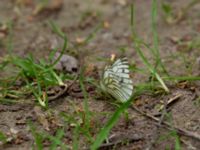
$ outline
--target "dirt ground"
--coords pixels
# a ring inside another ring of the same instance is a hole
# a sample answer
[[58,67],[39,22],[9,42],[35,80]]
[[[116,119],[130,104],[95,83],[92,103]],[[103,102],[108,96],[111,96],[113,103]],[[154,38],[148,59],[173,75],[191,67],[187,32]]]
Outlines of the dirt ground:
[[[121,55],[120,47],[128,50],[123,55],[127,56],[130,62],[140,68],[144,68],[144,65],[134,49],[132,45],[131,37],[130,14],[130,7],[131,1],[121,0],[87,0],[83,1],[79,0],[60,0],[50,1],[46,7],[40,10],[36,8],[39,1],[29,0],[2,0],[0,3],[0,23],[8,22],[9,20],[13,20],[13,30],[12,34],[13,48],[13,54],[23,57],[32,52],[34,58],[46,58],[53,47],[62,47],[62,41],[50,28],[48,21],[52,20],[61,27],[62,31],[67,35],[71,48],[66,53],[75,56],[81,65],[87,66],[88,76],[93,76],[93,72],[90,72],[90,68],[96,67],[100,73],[105,62],[98,61],[103,58],[110,58],[111,54]],[[169,115],[167,119],[173,126],[193,134],[190,136],[179,133],[173,133],[169,130],[163,127],[159,127],[156,122],[130,108],[128,109],[129,117],[127,122],[125,115],[122,116],[109,134],[110,141],[116,142],[128,138],[128,142],[112,144],[116,146],[103,146],[99,149],[114,149],[141,150],[150,148],[155,150],[166,149],[175,149],[175,139],[178,135],[181,145],[181,149],[186,150],[196,150],[200,149],[200,99],[200,82],[196,81],[192,82],[184,81],[185,82],[167,83],[170,90],[170,94],[161,94],[153,95],[147,92],[143,94],[136,99],[135,104],[141,110],[149,114],[156,114],[158,104],[162,101],[168,100],[178,96],[177,100],[169,107]],[[64,126],[65,135],[62,142],[72,147],[73,135],[73,125],[64,124],[63,118],[60,113],[65,113],[73,116],[84,108],[83,93],[75,86],[73,90],[69,94],[50,103],[47,111],[38,106],[18,103],[10,105],[0,104],[0,131],[10,137],[10,141],[5,144],[0,144],[0,149],[13,150],[26,150],[34,148],[34,137],[29,128],[28,120],[31,120],[38,131],[43,129],[51,135],[55,135],[57,129]],[[187,11],[181,19],[176,22],[167,23],[165,19],[159,2],[158,15],[158,22],[157,27],[159,39],[159,48],[162,60],[164,63],[168,72],[174,76],[200,76],[200,3],[196,4]],[[101,127],[105,124],[109,117],[116,109],[116,107],[103,99],[94,99],[95,92],[92,90],[87,90],[89,94],[89,108],[93,116],[91,120],[92,127],[91,134],[95,137]],[[135,22],[137,34],[147,43],[152,46],[151,9],[151,0],[134,0],[135,8]],[[6,43],[7,35],[2,28],[0,31],[0,57],[3,58],[7,56]],[[98,25],[103,22],[103,27],[97,31],[91,41],[77,49],[72,47],[93,32]],[[186,0],[170,0],[169,3],[177,14],[181,8],[185,8],[190,2]],[[134,71],[132,74],[134,85],[148,81],[149,76]],[[79,149],[87,149],[91,144],[85,136],[79,136]],[[13,70],[8,70],[0,73],[2,78],[11,74]],[[44,141],[45,149],[48,149],[49,141]],[[151,59],[151,53],[144,51],[145,55]],[[156,136],[160,137],[159,140],[153,141]],[[90,88],[89,83],[86,87]],[[189,43],[191,47],[188,48]]]

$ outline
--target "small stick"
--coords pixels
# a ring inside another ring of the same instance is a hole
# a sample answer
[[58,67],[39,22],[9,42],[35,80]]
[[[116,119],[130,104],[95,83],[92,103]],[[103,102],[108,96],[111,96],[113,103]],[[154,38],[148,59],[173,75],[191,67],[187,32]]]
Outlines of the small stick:
[[146,150],[150,150],[154,147],[153,146],[158,138],[158,130],[161,126],[162,122],[164,121],[164,117],[167,111],[167,107],[179,99],[182,95],[183,94],[180,94],[176,95],[176,96],[169,99],[168,101],[164,100],[164,104],[160,107],[159,112],[162,111],[161,116],[158,123],[158,127],[155,132],[154,136],[148,147],[147,149],[146,147]]
[[[168,107],[172,104],[176,102],[182,95],[183,94],[179,94],[174,97],[170,98],[167,102],[167,104],[162,105],[159,110],[159,113],[165,106],[167,108]],[[165,103],[166,103],[166,102],[165,101]]]
[[[165,128],[169,130],[176,130],[177,133],[182,135],[190,137],[199,141],[200,141],[200,135],[186,130],[173,126],[173,127],[167,122],[163,121],[161,125]],[[159,119],[158,118],[151,115],[140,110],[136,107],[132,105],[131,104],[131,108],[142,115],[158,123],[159,121]],[[158,125],[157,123],[156,125]]]
[[192,145],[190,144],[192,143],[189,143],[183,139],[181,139],[179,140],[189,148],[187,149],[193,150],[197,150],[197,148]]
[[[69,85],[64,84],[64,89],[59,92],[59,93],[54,96],[49,97],[48,100],[50,102],[60,97],[66,93],[67,91],[68,93],[68,91],[74,84],[78,77],[78,74],[74,79],[72,83],[68,86]],[[62,84],[62,86],[63,86],[63,85]]]
[[153,146],[158,138],[158,133],[159,135],[158,130],[161,126],[162,122],[164,121],[164,117],[167,111],[166,110],[168,103],[166,100],[164,100],[164,104],[162,110],[162,114],[160,118],[158,123],[158,127],[156,131],[155,132],[154,136],[148,147],[147,146],[146,150],[151,150]]
[[120,139],[116,141],[109,143],[107,143],[101,144],[99,148],[102,148],[109,147],[125,142],[123,141],[129,142],[138,141],[143,139],[143,137],[139,135],[135,135],[137,136],[133,136],[128,138],[129,137],[121,139]]

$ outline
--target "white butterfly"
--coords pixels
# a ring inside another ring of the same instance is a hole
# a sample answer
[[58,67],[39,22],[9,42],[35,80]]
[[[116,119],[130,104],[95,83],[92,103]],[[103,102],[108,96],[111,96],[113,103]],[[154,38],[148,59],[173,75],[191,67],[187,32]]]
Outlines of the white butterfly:
[[123,58],[115,61],[111,66],[107,66],[104,71],[103,75],[102,80],[100,83],[101,87],[104,92],[108,93],[114,97],[116,99],[122,102],[127,102],[125,101],[129,100],[132,95],[133,91],[133,83],[131,79],[130,78],[129,72],[129,67],[128,63],[127,58]]

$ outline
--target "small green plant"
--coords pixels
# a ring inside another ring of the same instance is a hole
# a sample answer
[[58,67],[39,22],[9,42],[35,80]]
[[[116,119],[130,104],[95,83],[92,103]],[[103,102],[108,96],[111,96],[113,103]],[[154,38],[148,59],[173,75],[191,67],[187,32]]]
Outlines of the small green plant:
[[32,134],[34,138],[35,143],[34,143],[33,147],[36,147],[37,149],[38,150],[43,150],[44,148],[43,142],[46,140],[50,141],[49,150],[56,150],[58,147],[62,149],[63,150],[69,149],[69,147],[65,144],[62,142],[62,138],[64,137],[64,128],[61,128],[57,129],[55,136],[53,136],[49,134],[44,131],[38,131],[36,127],[31,123],[29,121],[29,126]]
[[7,138],[4,134],[4,133],[0,131],[0,142],[5,143],[6,143]]
[[[33,136],[35,140],[34,142],[36,143],[34,143],[38,150],[43,150],[43,142],[45,138],[44,138],[43,134],[39,133],[36,128],[35,126],[34,126],[30,123],[29,122],[30,129]],[[34,148],[34,145],[33,146]]]
[[12,62],[19,70],[19,76],[23,78],[27,84],[28,88],[29,87],[41,106],[46,107],[47,102],[47,98],[45,94],[42,89],[46,89],[48,87],[52,85],[62,85],[64,84],[61,78],[62,77],[59,77],[53,69],[52,67],[48,67],[48,65],[41,61],[40,63],[36,63],[32,56],[30,56],[26,58],[13,57]]
[[[175,142],[174,144],[175,146],[175,150],[181,150],[180,138],[179,137],[176,131],[174,130],[165,135],[160,136],[159,140],[156,142],[162,142],[167,140],[173,138]],[[170,147],[166,147],[166,149],[168,148]]]
[[44,91],[51,85],[64,85],[64,84],[61,77],[54,71],[53,66],[59,61],[63,54],[67,46],[67,39],[60,29],[52,22],[50,22],[50,24],[54,32],[56,32],[60,37],[64,39],[64,43],[60,56],[52,63],[47,63],[43,60],[39,60],[41,61],[38,63],[36,63],[32,56],[30,56],[26,58],[12,57],[12,59],[11,60],[14,65],[17,66],[20,71],[19,72],[19,76],[23,77],[28,86],[31,90],[37,100],[41,106],[46,107],[48,103],[48,99],[46,94]]
[[[9,57],[1,64],[1,68],[4,69],[6,65],[11,64],[12,64],[14,68],[12,72],[15,72],[12,74],[15,74],[11,81],[6,81],[9,79],[2,79],[3,83],[2,81],[3,88],[1,89],[3,93],[0,97],[2,101],[9,100],[5,97],[18,98],[19,98],[19,94],[22,94],[21,97],[23,100],[23,95],[26,95],[25,89],[33,94],[41,106],[46,107],[48,103],[48,98],[46,93],[48,88],[48,87],[58,85],[64,85],[63,80],[67,76],[60,76],[63,74],[59,74],[54,71],[54,65],[59,61],[63,54],[67,46],[67,39],[63,32],[61,31],[55,23],[51,22],[50,24],[52,28],[52,30],[60,36],[64,41],[63,47],[60,55],[54,62],[50,61],[48,62],[44,60],[35,60],[30,54],[29,56],[25,58],[21,58],[13,55],[12,52],[12,39],[9,35],[7,47],[9,53]],[[19,89],[19,86],[17,91],[11,88],[15,83],[18,79],[19,80],[26,83],[24,86]],[[53,50],[49,57],[49,60],[52,60],[53,55],[54,55],[57,50]],[[10,33],[9,31],[10,35],[12,30],[11,22],[9,25]],[[21,92],[19,91],[22,90]]]
[[[163,71],[167,72],[166,71],[163,64],[162,63],[160,56],[159,50],[158,47],[158,37],[156,29],[156,19],[157,11],[156,0],[153,0],[152,15],[152,28],[153,38],[154,48],[151,48],[147,46],[144,41],[139,38],[138,37],[135,31],[134,26],[134,5],[131,5],[131,21],[132,37],[134,45],[135,50],[136,50],[143,62],[146,66],[148,69],[152,74],[158,81],[161,85],[165,91],[165,92],[169,92],[169,90],[165,83],[161,77],[158,73],[157,71],[157,67],[161,67]],[[141,51],[141,46],[144,46],[151,51],[155,59],[155,66],[154,68],[151,64],[145,56],[142,50]],[[154,82],[152,79],[152,83]]]

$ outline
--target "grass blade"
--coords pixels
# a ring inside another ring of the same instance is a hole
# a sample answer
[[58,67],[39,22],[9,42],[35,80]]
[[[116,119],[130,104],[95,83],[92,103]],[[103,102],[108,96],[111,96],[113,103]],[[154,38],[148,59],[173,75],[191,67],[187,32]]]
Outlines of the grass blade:
[[57,140],[53,140],[51,146],[50,144],[50,148],[48,149],[52,150],[56,150],[58,145],[60,145],[61,142],[60,142],[64,135],[64,129],[58,129],[56,133],[55,139]]
[[144,63],[152,74],[155,76],[162,86],[165,91],[168,92],[169,92],[169,90],[167,86],[166,86],[164,82],[160,76],[155,70],[150,63],[149,63],[147,59],[142,52],[139,46],[138,47],[139,43],[138,45],[139,42],[135,42],[135,49],[143,61]]
[[124,103],[118,108],[107,122],[105,126],[102,129],[97,136],[95,141],[94,142],[91,147],[91,150],[96,150],[106,138],[108,135],[110,131],[117,122],[120,117],[120,116],[128,107],[132,102],[138,93],[136,92],[130,100],[129,100],[125,103]]

